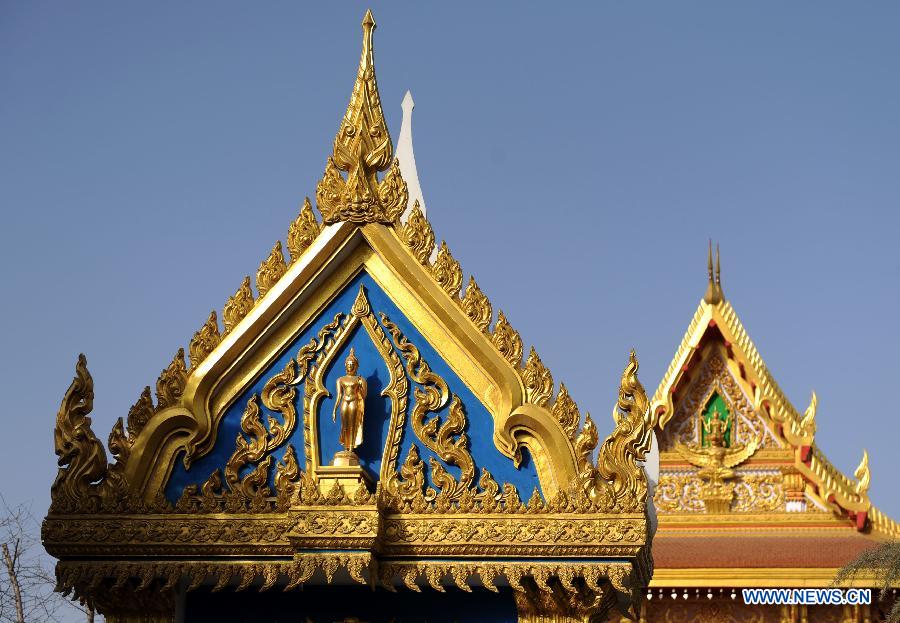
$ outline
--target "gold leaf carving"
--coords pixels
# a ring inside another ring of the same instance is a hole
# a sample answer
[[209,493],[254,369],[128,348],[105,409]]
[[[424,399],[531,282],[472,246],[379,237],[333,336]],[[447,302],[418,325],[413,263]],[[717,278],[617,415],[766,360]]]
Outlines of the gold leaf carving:
[[[417,347],[410,343],[400,330],[383,312],[379,317],[405,360],[407,373],[412,381],[418,385],[414,392],[415,401],[410,419],[413,430],[419,440],[442,460],[461,469],[461,476],[458,482],[436,461],[431,461],[431,477],[447,500],[458,500],[464,491],[472,486],[475,476],[475,465],[468,449],[469,440],[465,432],[467,421],[461,401],[455,395],[451,402],[446,419],[442,424],[438,415],[426,421],[427,414],[437,412],[445,406],[449,399],[449,389],[443,378],[433,372],[427,362],[423,360]],[[433,500],[436,493],[430,492],[427,497]]]
[[312,243],[318,235],[320,231],[320,227],[317,221],[310,202],[308,196],[298,216],[290,226],[287,241],[288,250],[291,258],[291,263],[295,262],[301,255]]
[[[243,482],[239,480],[239,475],[245,466],[260,461],[265,455],[281,445],[293,431],[296,425],[297,417],[294,401],[296,393],[294,386],[297,380],[295,362],[291,358],[280,373],[274,375],[267,381],[260,393],[261,401],[266,408],[281,413],[282,421],[270,416],[268,420],[268,428],[262,423],[257,394],[252,395],[241,419],[241,429],[246,436],[238,435],[236,442],[236,449],[227,462],[225,468],[225,480],[232,492],[248,500],[253,498],[260,486],[254,478],[246,477]],[[265,475],[267,480],[268,470],[266,466]],[[267,456],[266,461],[270,460],[272,456]]]
[[563,383],[560,383],[560,389],[552,408],[552,413],[569,437],[570,439],[574,440],[580,423],[580,413],[576,403],[570,396],[566,387]]
[[155,411],[151,395],[151,391],[148,385],[143,391],[139,399],[129,410],[127,417],[127,429],[130,437],[134,437],[138,435]]
[[270,254],[259,266],[256,277],[257,289],[261,298],[270,290],[285,273],[287,269],[287,265],[285,261],[280,240],[275,242],[275,244]]
[[283,459],[276,466],[276,471],[274,479],[275,492],[278,500],[278,507],[285,510],[290,504],[290,500],[294,492],[296,482],[299,476],[299,467],[293,445],[289,444],[286,447]]
[[187,377],[187,371],[184,359],[184,349],[180,348],[167,368],[162,371],[156,383],[157,409],[158,410],[177,404],[180,400],[185,388]]
[[453,298],[457,298],[459,294],[462,284],[462,271],[459,262],[453,258],[445,242],[442,241],[439,248],[436,259],[431,269],[432,273],[439,285]]
[[492,307],[488,298],[481,290],[472,276],[470,279],[461,302],[462,309],[478,328],[484,333],[488,330],[492,317]]
[[494,328],[492,339],[494,345],[505,359],[518,368],[521,363],[523,352],[523,346],[521,338],[518,333],[511,327],[502,311],[500,311],[496,322]]
[[428,222],[421,210],[418,201],[415,201],[413,208],[406,222],[400,228],[400,234],[405,243],[419,262],[424,265],[428,264],[435,247],[435,237],[431,226]]
[[205,358],[211,353],[221,340],[218,327],[216,312],[212,310],[205,324],[194,335],[189,345],[189,352],[191,367],[195,368],[200,365]]
[[254,303],[253,293],[250,284],[250,277],[246,276],[241,285],[235,293],[226,303],[223,309],[224,335],[229,333],[250,311],[253,307]]
[[549,371],[544,365],[532,346],[525,367],[522,373],[522,378],[525,386],[526,394],[526,401],[530,403],[542,406],[546,406],[552,396],[553,390],[553,380]]
[[645,392],[637,377],[638,363],[633,351],[622,375],[617,404],[613,416],[616,426],[613,432],[604,442],[598,455],[597,472],[606,484],[610,494],[626,510],[635,510],[644,506],[647,493],[647,483],[643,469],[639,462],[644,460],[651,444],[652,431],[656,424],[657,418],[649,407],[649,402]]
[[[363,24],[363,46],[356,80],[348,107],[334,142],[333,154],[327,163],[324,177],[317,186],[316,196],[318,207],[322,211],[324,224],[346,221],[357,223],[379,222],[393,225],[406,208],[408,201],[408,189],[400,174],[399,165],[393,158],[393,148],[383,113],[375,75],[372,39],[375,24],[369,12]],[[377,172],[391,168],[380,183],[377,178]],[[347,172],[346,180],[341,176],[341,171]]]
[[95,484],[105,476],[107,468],[106,454],[103,446],[92,431],[89,414],[92,410],[94,397],[92,377],[87,369],[86,359],[83,354],[78,357],[75,376],[65,395],[57,415],[54,434],[55,450],[60,468],[51,489],[51,510],[86,510],[97,506],[99,495]]

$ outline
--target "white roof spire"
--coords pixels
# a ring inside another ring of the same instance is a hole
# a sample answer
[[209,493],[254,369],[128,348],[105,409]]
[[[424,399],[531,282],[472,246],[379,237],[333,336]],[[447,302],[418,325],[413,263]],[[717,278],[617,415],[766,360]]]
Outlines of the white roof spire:
[[415,202],[418,201],[421,211],[425,214],[426,208],[418,178],[412,140],[411,120],[414,103],[411,93],[407,91],[402,101],[401,107],[403,112],[400,132],[395,155],[398,160],[402,177],[407,183],[409,198],[406,211],[401,215],[401,220],[405,221]]

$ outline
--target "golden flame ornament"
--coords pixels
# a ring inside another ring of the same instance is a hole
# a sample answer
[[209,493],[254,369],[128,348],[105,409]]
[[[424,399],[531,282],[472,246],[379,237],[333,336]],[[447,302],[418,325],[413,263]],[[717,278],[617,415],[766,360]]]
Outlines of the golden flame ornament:
[[[373,49],[373,32],[376,26],[371,11],[367,11],[363,21],[363,45],[357,77],[346,113],[334,141],[333,155],[328,160],[324,176],[317,186],[316,201],[325,225],[343,221],[358,223],[378,223],[394,224],[406,208],[408,201],[408,189],[400,174],[399,163],[393,156],[393,147],[382,109],[375,73]],[[380,182],[377,177],[377,172],[389,170]],[[340,173],[347,172],[346,180]]]

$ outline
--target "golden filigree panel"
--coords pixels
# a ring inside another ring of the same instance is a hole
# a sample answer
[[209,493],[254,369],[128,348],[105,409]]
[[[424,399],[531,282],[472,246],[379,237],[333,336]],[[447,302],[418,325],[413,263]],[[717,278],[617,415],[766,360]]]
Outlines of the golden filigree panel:
[[700,442],[697,426],[699,417],[713,393],[717,393],[723,397],[735,419],[735,443],[749,444],[755,439],[762,438],[760,448],[778,448],[783,446],[769,428],[761,415],[757,413],[748,397],[730,371],[722,353],[714,351],[702,364],[699,372],[687,391],[675,407],[675,413],[663,430],[659,432],[660,451],[674,451],[676,443],[690,444]]
[[[725,483],[733,486],[734,494],[730,508],[731,512],[768,512],[785,510],[785,491],[781,471],[761,472],[747,472],[737,471],[734,479]],[[705,512],[705,506],[701,497],[702,479],[693,472],[662,472],[653,500],[659,513],[679,513],[683,512],[700,513]]]

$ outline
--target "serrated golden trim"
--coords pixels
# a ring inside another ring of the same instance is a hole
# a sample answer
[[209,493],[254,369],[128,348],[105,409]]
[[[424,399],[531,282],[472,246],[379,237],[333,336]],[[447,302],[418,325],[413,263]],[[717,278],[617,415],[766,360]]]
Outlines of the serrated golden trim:
[[492,307],[488,297],[481,291],[474,278],[471,276],[460,304],[465,313],[482,332],[487,332],[492,318]]
[[437,282],[451,298],[457,299],[462,286],[462,281],[463,275],[459,262],[454,258],[450,252],[446,242],[442,241],[439,248],[435,261],[431,268],[432,274]]
[[511,327],[502,311],[499,311],[497,320],[494,327],[492,337],[492,341],[494,345],[504,358],[511,364],[518,369],[521,364],[523,353],[523,346],[521,338],[516,330]]
[[532,347],[521,375],[526,391],[526,398],[527,402],[542,406],[546,406],[552,396],[554,387],[551,373],[544,365],[533,346]]
[[223,316],[224,331],[223,335],[227,335],[249,312],[253,308],[254,302],[253,294],[250,283],[250,276],[245,277],[237,291],[228,300],[223,308],[222,316]]
[[551,411],[570,439],[574,441],[576,436],[581,419],[580,413],[577,405],[570,395],[565,385],[560,383],[559,392],[553,405]]
[[297,217],[290,225],[287,240],[287,245],[290,256],[291,263],[294,263],[311,244],[319,234],[321,229],[313,211],[310,200],[307,196],[304,201],[303,207]]
[[399,234],[401,238],[422,266],[428,264],[435,247],[435,237],[432,227],[424,215],[416,199],[407,220],[399,229]]
[[275,244],[268,257],[259,266],[256,277],[256,284],[261,299],[278,281],[283,276],[287,270],[287,265],[285,261],[282,249],[281,240],[275,242]]
[[218,328],[216,312],[212,310],[206,322],[194,335],[189,345],[189,356],[192,369],[196,369],[221,341],[221,337]]
[[184,357],[185,353],[183,348],[179,348],[171,363],[161,373],[156,383],[157,411],[162,409],[179,403],[184,392],[188,374]]

